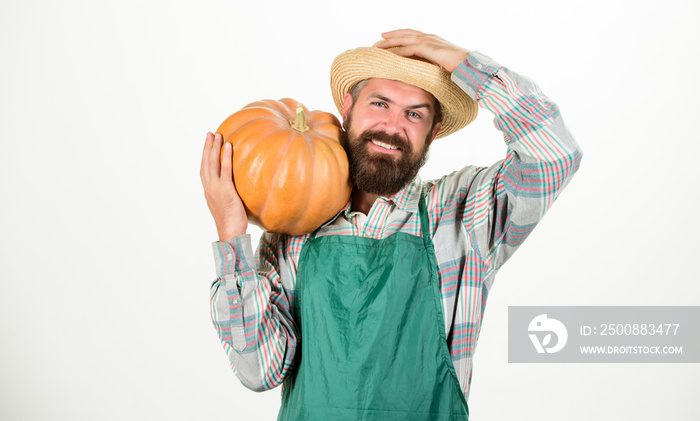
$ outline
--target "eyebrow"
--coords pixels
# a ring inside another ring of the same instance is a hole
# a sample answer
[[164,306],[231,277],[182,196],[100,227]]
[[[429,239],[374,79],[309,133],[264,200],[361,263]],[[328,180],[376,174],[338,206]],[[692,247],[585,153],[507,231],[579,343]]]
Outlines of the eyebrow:
[[[420,103],[418,104],[412,105],[407,107],[407,109],[427,108],[428,110],[432,110],[433,106],[429,103]],[[388,103],[392,103],[394,102],[390,99],[378,93],[373,93],[368,96],[371,98],[376,98]]]

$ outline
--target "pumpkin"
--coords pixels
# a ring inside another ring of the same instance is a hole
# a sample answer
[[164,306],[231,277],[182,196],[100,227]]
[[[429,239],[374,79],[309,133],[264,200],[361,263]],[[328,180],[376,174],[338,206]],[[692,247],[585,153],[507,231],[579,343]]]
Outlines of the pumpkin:
[[234,183],[245,208],[250,222],[270,232],[298,235],[311,232],[337,214],[348,202],[352,187],[349,176],[348,163],[344,147],[346,142],[344,133],[337,118],[331,114],[320,111],[309,112],[305,106],[290,98],[277,100],[265,100],[251,103],[227,118],[217,130],[233,147],[232,163]]

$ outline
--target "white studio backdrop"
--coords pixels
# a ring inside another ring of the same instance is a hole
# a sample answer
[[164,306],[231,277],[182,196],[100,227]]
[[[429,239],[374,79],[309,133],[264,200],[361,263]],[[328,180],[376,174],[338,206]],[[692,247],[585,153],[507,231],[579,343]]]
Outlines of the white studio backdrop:
[[[476,357],[470,404],[472,419],[607,420],[700,420],[695,394],[700,387],[699,364],[507,364],[507,306],[512,305],[700,305],[699,271],[695,262],[700,234],[696,221],[698,136],[693,128],[698,116],[699,6],[692,0],[647,1],[593,0],[378,2],[94,1],[0,0],[0,415],[1,420],[123,420],[274,419],[279,405],[279,390],[258,394],[243,388],[232,373],[209,318],[209,287],[215,276],[210,244],[217,236],[204,200],[198,173],[204,135],[239,108],[258,99],[292,97],[312,108],[335,112],[328,84],[330,63],[343,50],[374,43],[383,31],[407,27],[433,33],[467,48],[481,51],[508,67],[533,78],[558,105],[585,152],[581,170],[533,234],[501,272],[491,293]],[[469,128],[435,143],[422,177],[435,178],[468,164],[488,165],[503,157],[506,147],[484,111]]]

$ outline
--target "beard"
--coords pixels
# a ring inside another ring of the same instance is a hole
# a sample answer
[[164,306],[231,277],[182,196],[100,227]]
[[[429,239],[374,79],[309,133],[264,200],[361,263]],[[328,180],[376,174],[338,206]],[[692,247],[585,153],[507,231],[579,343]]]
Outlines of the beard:
[[[396,134],[392,135],[379,131],[365,131],[356,136],[351,129],[351,118],[347,117],[347,126],[348,145],[347,152],[350,175],[355,185],[363,191],[387,197],[396,193],[414,179],[420,169],[427,161],[430,142],[430,132],[426,138],[423,150],[418,153],[414,153],[411,143]],[[369,143],[372,139],[400,148],[400,157],[370,151]]]

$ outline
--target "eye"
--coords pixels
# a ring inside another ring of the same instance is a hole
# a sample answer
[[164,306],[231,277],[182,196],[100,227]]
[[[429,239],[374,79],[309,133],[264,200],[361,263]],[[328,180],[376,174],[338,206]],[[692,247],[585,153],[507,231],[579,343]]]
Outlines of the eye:
[[423,117],[418,113],[413,111],[408,111],[407,113],[408,117],[415,119],[419,119]]
[[385,102],[377,101],[371,102],[372,105],[379,107],[386,108],[387,106]]

